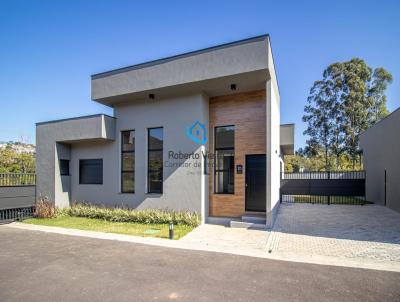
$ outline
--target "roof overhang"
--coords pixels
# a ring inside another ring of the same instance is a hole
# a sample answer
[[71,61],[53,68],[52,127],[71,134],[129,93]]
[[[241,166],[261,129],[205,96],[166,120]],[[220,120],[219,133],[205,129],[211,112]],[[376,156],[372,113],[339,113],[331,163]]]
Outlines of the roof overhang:
[[97,114],[95,115],[85,116],[73,118],[36,123],[36,128],[43,136],[50,137],[54,137],[57,142],[69,143],[103,141],[110,141],[115,140],[115,118],[104,114]]
[[150,93],[158,97],[167,97],[172,95],[196,92],[203,92],[210,96],[220,95],[232,93],[231,84],[237,84],[236,92],[265,89],[265,83],[270,77],[268,66],[269,39],[267,35],[257,37],[218,46],[168,58],[132,66],[94,75],[91,80],[92,92],[92,99],[103,104],[110,106],[122,102],[147,99]]
[[285,124],[280,126],[280,139],[281,153],[284,155],[294,155],[294,137],[295,125],[293,124]]

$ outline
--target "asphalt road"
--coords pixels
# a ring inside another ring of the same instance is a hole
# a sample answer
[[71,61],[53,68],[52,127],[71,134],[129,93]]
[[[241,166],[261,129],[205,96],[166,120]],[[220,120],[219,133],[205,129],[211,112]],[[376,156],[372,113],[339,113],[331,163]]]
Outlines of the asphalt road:
[[400,301],[400,273],[287,262],[216,253],[164,248],[123,242],[78,237],[16,229],[0,226],[0,301],[38,301],[42,302],[67,301],[260,301]]

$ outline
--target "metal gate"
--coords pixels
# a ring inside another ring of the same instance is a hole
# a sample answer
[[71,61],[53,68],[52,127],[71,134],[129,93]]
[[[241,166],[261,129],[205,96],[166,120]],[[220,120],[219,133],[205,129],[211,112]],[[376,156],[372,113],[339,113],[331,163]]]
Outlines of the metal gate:
[[365,171],[347,171],[343,172],[337,171],[327,171],[325,172],[282,172],[281,177],[280,202],[284,202],[307,203],[338,204],[345,204],[362,205],[371,202],[365,201]]
[[0,175],[0,223],[5,223],[23,219],[28,217],[32,217],[36,196],[36,179],[35,174],[25,174],[5,173]]

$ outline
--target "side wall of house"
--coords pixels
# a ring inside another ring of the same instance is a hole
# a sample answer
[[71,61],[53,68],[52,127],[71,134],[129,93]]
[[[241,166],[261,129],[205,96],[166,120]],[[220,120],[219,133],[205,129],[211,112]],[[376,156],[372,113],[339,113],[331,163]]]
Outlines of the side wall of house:
[[[108,143],[74,143],[71,150],[71,184],[72,200],[111,205],[122,205],[140,209],[153,208],[165,208],[177,210],[189,210],[198,212],[205,216],[208,205],[202,207],[202,196],[204,197],[202,190],[202,182],[206,181],[202,169],[202,164],[201,148],[207,149],[207,145],[203,146],[196,143],[187,137],[186,130],[197,121],[208,126],[208,97],[201,94],[159,100],[136,102],[132,104],[122,104],[115,107],[116,127],[116,138],[114,142]],[[147,194],[147,138],[148,128],[163,127],[164,131],[163,158],[164,163],[163,178],[163,194]],[[135,130],[135,193],[131,194],[121,193],[121,133],[125,130]],[[103,158],[103,185],[79,185],[79,159]],[[196,153],[200,155],[199,159],[176,159],[170,158],[170,152],[179,153]],[[203,198],[203,202],[208,203],[207,199]],[[179,167],[180,163],[185,165]]]
[[238,217],[245,214],[245,155],[266,154],[266,101],[265,90],[234,94],[210,98],[210,152],[214,153],[214,127],[219,126],[235,125],[235,165],[242,165],[244,168],[243,174],[237,174],[235,167],[234,186],[234,194],[214,194],[214,170],[211,162],[209,181],[210,216],[233,217]]
[[71,119],[45,123],[38,123],[36,129],[36,164],[37,186],[37,198],[44,197],[59,207],[64,207],[69,205],[71,192],[70,181],[70,176],[60,176],[59,159],[70,159],[71,153],[71,147],[70,143],[77,140],[86,141],[100,140],[101,141],[113,140],[115,130],[114,125],[114,118],[102,115],[96,115],[88,117]]
[[268,65],[270,77],[266,84],[266,91],[267,95],[266,102],[266,110],[267,114],[266,118],[267,124],[266,138],[267,148],[267,226],[272,227],[276,217],[276,213],[279,207],[280,175],[280,164],[281,160],[280,147],[280,100],[279,89],[275,72],[274,61],[273,59],[271,46],[268,39]]
[[361,135],[360,140],[360,144],[363,151],[363,156],[364,168],[366,171],[366,197],[368,201],[383,205],[385,204],[385,170],[386,172],[386,206],[396,211],[400,212],[400,160],[399,156],[400,150],[400,142],[399,138],[400,128],[400,108],[384,119]]

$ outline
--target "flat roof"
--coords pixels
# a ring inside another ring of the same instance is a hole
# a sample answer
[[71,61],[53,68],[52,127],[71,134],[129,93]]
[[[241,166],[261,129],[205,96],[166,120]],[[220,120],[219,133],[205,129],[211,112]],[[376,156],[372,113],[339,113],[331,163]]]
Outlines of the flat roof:
[[181,54],[159,59],[137,64],[124,67],[91,75],[91,79],[99,79],[108,76],[137,69],[139,69],[164,63],[183,58],[220,49],[226,48],[243,44],[269,39],[269,34],[265,34],[257,36],[248,38],[236,41],[218,45],[202,49]]
[[89,115],[76,117],[60,119],[56,120],[53,120],[41,122],[36,123],[36,126],[53,123],[68,121],[82,119],[88,118],[92,118],[96,117],[105,116],[110,118],[114,118],[115,120],[115,117],[107,115],[108,114],[96,114],[92,115]]

